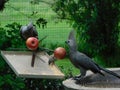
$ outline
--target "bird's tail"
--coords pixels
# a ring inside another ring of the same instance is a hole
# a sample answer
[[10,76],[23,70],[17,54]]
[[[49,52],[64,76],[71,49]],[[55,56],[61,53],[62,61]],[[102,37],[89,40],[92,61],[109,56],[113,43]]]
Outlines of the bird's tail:
[[116,77],[120,79],[120,75],[117,74],[107,69],[100,67],[99,66],[100,69]]

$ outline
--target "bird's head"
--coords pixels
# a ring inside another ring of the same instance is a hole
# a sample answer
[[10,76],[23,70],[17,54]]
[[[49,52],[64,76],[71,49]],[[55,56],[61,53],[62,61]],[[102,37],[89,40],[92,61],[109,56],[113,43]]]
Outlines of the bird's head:
[[77,48],[76,40],[74,34],[74,30],[72,30],[69,34],[68,40],[64,42],[69,46],[70,49],[72,49],[76,50]]
[[64,42],[70,47],[74,47],[74,41],[72,40],[68,40]]

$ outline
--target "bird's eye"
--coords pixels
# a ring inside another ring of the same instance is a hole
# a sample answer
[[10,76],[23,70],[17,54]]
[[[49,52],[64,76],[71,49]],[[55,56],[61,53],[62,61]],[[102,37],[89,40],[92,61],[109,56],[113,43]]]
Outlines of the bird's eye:
[[69,43],[70,43],[69,39],[68,42]]

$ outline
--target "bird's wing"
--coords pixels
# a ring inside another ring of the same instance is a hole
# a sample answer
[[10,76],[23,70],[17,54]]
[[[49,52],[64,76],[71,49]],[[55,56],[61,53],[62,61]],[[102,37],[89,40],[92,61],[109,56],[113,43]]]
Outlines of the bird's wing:
[[38,33],[35,27],[33,27],[34,35],[34,36],[38,36]]
[[34,27],[32,22],[30,22],[27,27],[27,29],[29,32],[30,36],[34,36],[32,37],[38,36],[38,33],[35,27],[35,25]]
[[79,52],[77,52],[76,55],[76,60],[75,58],[76,62],[77,63],[79,63],[77,64],[84,68],[88,70],[90,70],[94,72],[97,72],[99,69],[97,65],[96,65],[94,61],[93,63],[93,60],[84,54]]
[[20,36],[24,39],[25,39],[24,34],[26,32],[27,28],[27,26],[22,26],[20,29]]

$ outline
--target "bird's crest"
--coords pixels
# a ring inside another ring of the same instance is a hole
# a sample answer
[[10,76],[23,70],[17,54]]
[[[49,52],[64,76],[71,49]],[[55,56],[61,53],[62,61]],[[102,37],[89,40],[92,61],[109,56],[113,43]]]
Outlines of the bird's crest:
[[68,39],[71,40],[75,41],[75,33],[73,29],[69,34],[69,35]]
[[70,40],[72,42],[68,44],[71,46],[73,46],[71,47],[77,49],[77,45],[75,35],[75,31],[73,30],[69,33],[68,40]]

